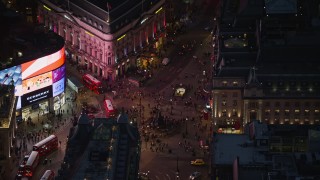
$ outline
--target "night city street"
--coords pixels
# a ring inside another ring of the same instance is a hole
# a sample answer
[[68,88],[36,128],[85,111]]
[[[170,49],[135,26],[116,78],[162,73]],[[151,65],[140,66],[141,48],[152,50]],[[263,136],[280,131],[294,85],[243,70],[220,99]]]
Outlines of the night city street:
[[79,180],[232,180],[294,180],[320,180],[320,72],[319,50],[320,44],[320,0],[129,0],[5,0],[0,2],[0,89],[0,180]]

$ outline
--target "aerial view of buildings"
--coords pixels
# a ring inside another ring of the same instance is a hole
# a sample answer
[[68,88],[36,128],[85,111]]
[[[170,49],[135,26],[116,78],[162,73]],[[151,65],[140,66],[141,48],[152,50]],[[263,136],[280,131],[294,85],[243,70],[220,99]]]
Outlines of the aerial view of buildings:
[[276,180],[301,179],[316,180],[320,178],[320,56],[318,52],[320,45],[320,0],[314,0],[103,0],[2,0],[0,7],[0,179],[46,179],[67,180],[71,179],[146,180],[231,180]]

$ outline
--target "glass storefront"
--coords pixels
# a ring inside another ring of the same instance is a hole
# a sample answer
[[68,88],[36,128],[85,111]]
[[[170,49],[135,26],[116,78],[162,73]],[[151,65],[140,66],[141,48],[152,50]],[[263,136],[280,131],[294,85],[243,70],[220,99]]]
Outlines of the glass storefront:
[[23,119],[27,120],[26,119],[32,116],[31,114],[35,114],[44,115],[49,113],[49,100],[47,99],[48,100],[41,101],[37,103],[27,106],[23,108],[22,107],[21,113],[22,111],[22,119]]
[[65,98],[65,93],[63,93],[55,97],[54,98],[54,102],[53,100],[54,104],[54,109],[55,111],[61,108],[62,106],[63,105],[64,105],[66,101]]
[[39,113],[40,115],[44,115],[48,113],[49,113],[49,102],[47,101],[43,101],[45,102],[40,102],[39,105]]

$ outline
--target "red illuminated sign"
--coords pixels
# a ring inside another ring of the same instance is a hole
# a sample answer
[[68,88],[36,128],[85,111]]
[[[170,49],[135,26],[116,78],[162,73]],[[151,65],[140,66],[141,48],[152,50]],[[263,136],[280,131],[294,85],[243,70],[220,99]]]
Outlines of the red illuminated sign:
[[21,65],[22,76],[22,80],[30,78],[44,73],[49,72],[58,68],[62,66],[65,62],[65,54],[64,48],[63,48],[58,51],[50,55],[45,56],[25,63]]

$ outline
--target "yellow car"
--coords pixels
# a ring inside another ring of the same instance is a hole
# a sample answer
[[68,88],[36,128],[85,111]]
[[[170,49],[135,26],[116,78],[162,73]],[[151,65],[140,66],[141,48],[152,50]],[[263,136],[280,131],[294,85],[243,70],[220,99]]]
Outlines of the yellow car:
[[205,161],[204,163],[203,159],[196,159],[193,161],[191,161],[191,165],[202,166],[200,165],[205,165]]

